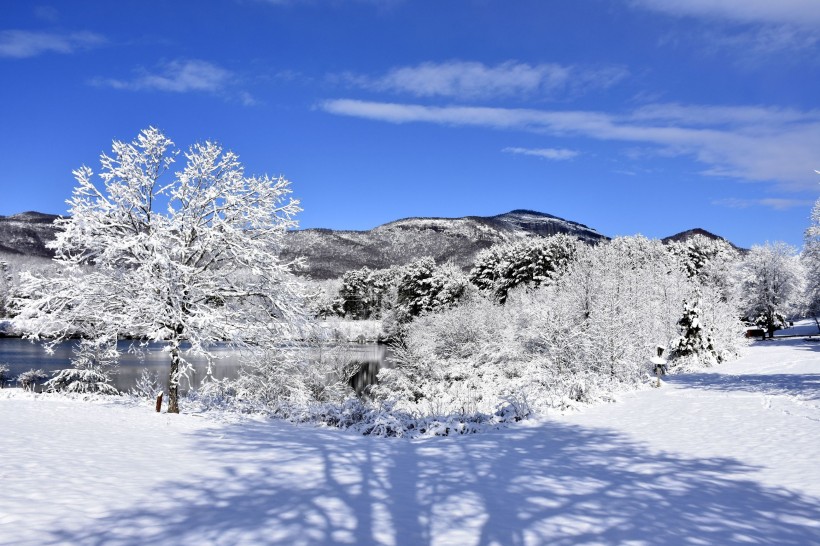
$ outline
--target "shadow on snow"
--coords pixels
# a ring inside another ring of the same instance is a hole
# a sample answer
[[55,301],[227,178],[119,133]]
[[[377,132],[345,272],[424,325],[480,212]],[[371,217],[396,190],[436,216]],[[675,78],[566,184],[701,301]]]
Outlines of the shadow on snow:
[[761,374],[727,375],[716,373],[695,373],[676,376],[668,376],[663,380],[669,383],[697,389],[729,392],[734,391],[739,391],[769,395],[779,395],[796,396],[804,400],[815,400],[820,399],[820,374]]
[[[210,461],[214,476],[165,484],[156,495],[156,505],[138,506],[97,519],[82,532],[53,530],[53,541],[77,544],[140,544],[245,543],[278,545],[391,544],[414,546],[435,543],[470,544],[619,544],[634,540],[647,544],[756,544],[803,545],[820,543],[820,500],[756,483],[749,474],[757,469],[729,458],[697,459],[651,450],[621,434],[549,421],[474,436],[413,441],[361,437],[331,430],[299,428],[275,421],[235,425],[197,440],[200,455]],[[266,466],[254,462],[268,459]]]

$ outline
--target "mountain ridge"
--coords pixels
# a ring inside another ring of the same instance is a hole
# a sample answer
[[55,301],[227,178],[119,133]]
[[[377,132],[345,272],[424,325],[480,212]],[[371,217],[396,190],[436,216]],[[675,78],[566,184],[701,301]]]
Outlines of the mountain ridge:
[[[450,261],[465,269],[470,267],[477,253],[495,244],[562,233],[571,235],[589,243],[609,240],[607,236],[584,224],[545,213],[528,209],[515,209],[493,216],[435,217],[407,217],[385,223],[368,230],[337,230],[326,228],[309,228],[288,231],[281,253],[283,260],[292,260],[303,256],[308,264],[301,273],[317,279],[338,278],[346,271],[363,267],[378,269],[404,264],[424,256],[430,256],[439,263]],[[45,244],[54,239],[56,232],[54,221],[60,216],[32,211],[0,217],[0,252],[4,253],[48,258],[54,256]],[[664,242],[686,240],[697,234],[713,238],[722,238],[701,228],[694,228],[663,238]]]

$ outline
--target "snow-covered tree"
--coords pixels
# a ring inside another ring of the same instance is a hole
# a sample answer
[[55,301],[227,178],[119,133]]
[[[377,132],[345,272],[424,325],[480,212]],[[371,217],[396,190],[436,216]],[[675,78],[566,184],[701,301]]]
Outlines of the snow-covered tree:
[[683,242],[671,242],[667,248],[680,262],[689,277],[695,280],[701,286],[712,286],[720,290],[726,300],[734,300],[734,288],[732,280],[734,270],[741,257],[739,252],[726,241],[722,239],[715,239],[697,234]]
[[169,171],[177,156],[173,142],[154,127],[141,132],[133,142],[113,141],[112,155],[101,155],[101,188],[94,184],[92,170],[85,166],[73,172],[78,184],[70,201],[70,217],[58,221],[60,230],[52,245],[60,269],[56,276],[27,275],[21,284],[20,316],[32,338],[49,338],[53,343],[78,333],[101,344],[113,344],[121,335],[163,343],[169,355],[170,373],[169,412],[179,412],[179,384],[190,368],[184,357],[185,351],[210,357],[209,346],[220,341],[241,349],[271,347],[304,318],[302,286],[291,274],[292,264],[278,258],[285,231],[295,226],[294,215],[300,210],[284,177],[246,176],[237,156],[211,141],[192,145],[184,154],[185,166],[174,174]]
[[8,264],[4,261],[0,261],[0,318],[11,316],[11,307],[12,278]]
[[457,266],[450,263],[438,267],[432,258],[426,257],[411,263],[403,267],[397,281],[397,296],[396,307],[399,320],[405,321],[424,313],[454,305],[464,294],[468,283],[467,279]]
[[782,242],[775,242],[762,245],[755,245],[744,258],[738,270],[740,298],[742,305],[742,312],[745,319],[758,325],[772,336],[775,331],[785,327],[787,317],[800,309],[805,283],[805,272],[794,247]]
[[388,269],[372,270],[366,266],[360,269],[348,271],[343,275],[339,293],[340,304],[342,315],[349,318],[360,319],[381,318],[382,312],[392,307],[395,302],[391,301],[391,289],[395,288],[403,269],[399,267],[393,267]]
[[683,315],[678,322],[681,331],[681,335],[673,345],[676,356],[685,357],[697,357],[708,362],[716,358],[713,342],[711,338],[704,330],[703,320],[701,315],[700,302],[696,300],[693,302],[684,302],[684,308]]
[[480,289],[493,293],[496,299],[502,303],[506,300],[508,292],[518,285],[525,284],[535,287],[552,282],[564,272],[575,256],[579,244],[578,240],[568,235],[559,234],[544,238],[535,238],[496,245],[480,252],[469,275],[470,281]]
[[805,268],[806,276],[806,301],[807,309],[815,318],[820,312],[820,198],[815,203],[811,215],[811,222],[804,235],[804,246],[801,258]]
[[[485,292],[470,294],[457,305],[420,316],[407,325],[402,347],[393,355],[397,365],[379,372],[379,385],[372,390],[381,401],[395,403],[395,408],[416,415],[442,415],[478,412],[492,415],[500,405],[509,409],[518,417],[549,407],[571,407],[576,403],[611,398],[612,392],[645,381],[658,345],[668,348],[678,339],[683,301],[696,297],[699,288],[661,242],[638,236],[618,238],[602,245],[578,247],[576,256],[562,276],[535,289],[524,286],[511,290],[503,306]],[[711,364],[717,358],[736,356],[744,338],[736,312],[713,287],[703,287],[696,324],[711,353],[689,359],[694,365]]]

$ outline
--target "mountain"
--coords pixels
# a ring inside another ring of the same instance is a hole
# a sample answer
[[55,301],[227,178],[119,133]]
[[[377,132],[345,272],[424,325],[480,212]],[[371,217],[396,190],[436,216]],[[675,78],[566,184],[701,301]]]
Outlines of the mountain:
[[700,235],[713,240],[721,240],[726,242],[734,248],[742,252],[747,250],[739,247],[738,247],[726,239],[708,231],[700,228],[687,230],[661,239],[663,243],[678,242],[685,242],[697,235]]
[[511,241],[527,237],[567,233],[589,242],[594,242],[607,239],[604,235],[582,224],[535,211],[516,210],[503,214],[489,217],[471,216],[456,218],[407,218],[388,223],[367,231],[339,231],[324,229],[308,229],[289,232],[283,258],[305,257],[308,265],[307,271],[314,279],[336,278],[346,271],[362,267],[381,268],[404,264],[424,256],[431,256],[439,263],[450,260],[462,267],[469,267],[478,251],[497,243]]
[[[585,225],[540,212],[520,209],[494,216],[469,216],[457,218],[406,218],[387,223],[367,231],[354,231],[323,229],[307,229],[288,232],[282,251],[282,258],[290,260],[302,255],[308,264],[303,272],[317,279],[337,278],[347,271],[365,266],[375,269],[404,264],[425,256],[432,256],[439,264],[450,260],[464,268],[470,267],[478,251],[498,243],[518,240],[524,238],[565,233],[591,243],[609,239],[604,235]],[[45,247],[45,243],[55,238],[56,229],[53,223],[59,216],[26,211],[12,216],[0,216],[0,252],[36,256],[49,257],[53,254]],[[663,242],[686,240],[697,233],[712,238],[721,238],[702,229],[693,229],[665,238]]]
[[54,222],[59,216],[30,211],[10,216],[0,216],[0,252],[43,257],[50,257],[54,254],[46,248],[45,244],[55,238],[56,230]]

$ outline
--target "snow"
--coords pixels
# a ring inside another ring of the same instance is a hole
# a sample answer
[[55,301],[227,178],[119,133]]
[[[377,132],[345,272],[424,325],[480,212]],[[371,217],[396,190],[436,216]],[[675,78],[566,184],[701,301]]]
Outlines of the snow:
[[313,545],[336,544],[440,545],[577,544],[753,544],[820,545],[820,344],[796,338],[755,343],[741,360],[701,373],[666,377],[663,387],[628,394],[621,401],[471,436],[407,440],[357,436],[344,432],[219,413],[170,415],[153,413],[150,407],[121,401],[87,400],[0,390],[0,544],[250,544]]

